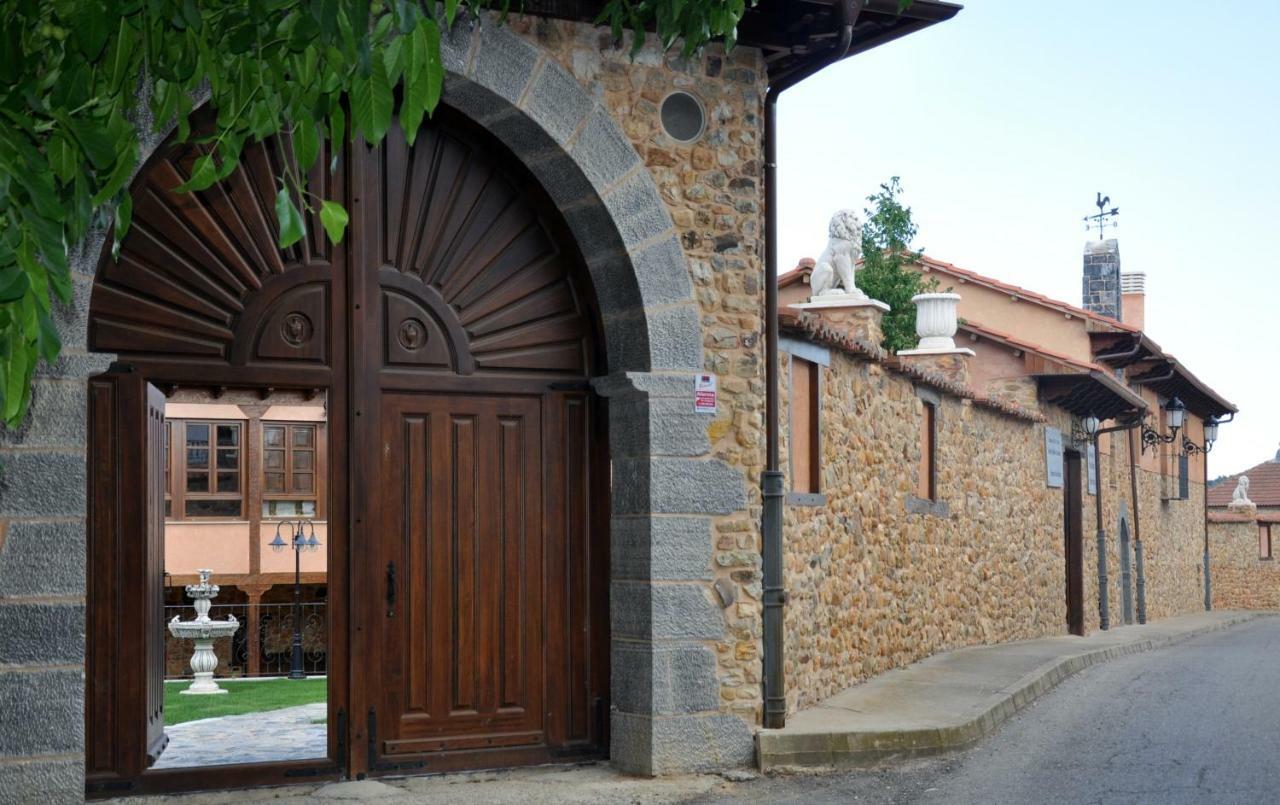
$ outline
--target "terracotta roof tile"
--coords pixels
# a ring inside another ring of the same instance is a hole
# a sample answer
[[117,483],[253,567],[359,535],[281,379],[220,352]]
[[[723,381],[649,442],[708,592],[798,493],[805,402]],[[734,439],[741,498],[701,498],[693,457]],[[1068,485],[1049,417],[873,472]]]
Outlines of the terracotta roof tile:
[[920,263],[931,270],[937,270],[965,280],[997,289],[1038,304],[1100,323],[1121,330],[1131,332],[1141,332],[1137,327],[1049,297],[1019,286],[1004,282],[952,264],[921,255],[919,259]]
[[1267,461],[1245,471],[1232,476],[1208,490],[1208,505],[1212,507],[1225,507],[1230,503],[1239,478],[1243,475],[1250,479],[1249,498],[1260,507],[1273,507],[1280,506],[1280,464],[1275,461]]
[[1064,353],[1049,349],[1041,345],[1026,341],[1008,333],[988,327],[969,318],[965,318],[959,326],[963,329],[967,329],[1026,351],[1033,352],[1052,358],[1057,361],[1068,364],[1086,371],[1106,371],[1103,367],[1095,363],[1081,361]]

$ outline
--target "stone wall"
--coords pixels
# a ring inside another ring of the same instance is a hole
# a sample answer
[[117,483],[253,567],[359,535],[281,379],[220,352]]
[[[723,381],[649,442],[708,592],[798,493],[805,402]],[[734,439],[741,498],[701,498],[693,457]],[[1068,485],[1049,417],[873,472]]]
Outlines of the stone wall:
[[[789,710],[802,709],[860,681],[942,651],[965,646],[1066,633],[1063,490],[1046,486],[1045,426],[1058,427],[1067,445],[1081,452],[1085,631],[1100,629],[1097,498],[1088,491],[1087,453],[1093,445],[1071,444],[1071,415],[1039,401],[1033,388],[1018,387],[1021,412],[997,411],[942,384],[921,392],[919,380],[872,355],[858,355],[832,346],[822,376],[822,505],[789,505],[784,516],[788,596],[786,643]],[[1137,477],[1148,621],[1203,610],[1203,484],[1191,483],[1189,500],[1161,500],[1176,493],[1178,479],[1140,468]],[[1136,623],[1138,578],[1128,437],[1124,432],[1102,436],[1097,471],[1102,504],[1109,626],[1123,625],[1120,517],[1129,522],[1130,596]],[[921,395],[937,400],[937,503],[916,500],[920,455]],[[783,387],[783,456],[785,462],[789,403]],[[791,357],[783,352],[783,379]]]
[[[922,404],[912,380],[879,364],[831,350],[831,365],[823,369],[823,438],[822,490],[827,502],[820,506],[788,505],[785,515],[786,579],[789,602],[786,612],[788,708],[794,712],[860,681],[938,652],[970,645],[1065,633],[1063,491],[1045,485],[1044,425],[1008,415],[950,395],[937,394],[937,503],[916,500]],[[1064,427],[1066,416],[1049,410],[1054,425]]]
[[[555,20],[512,17],[510,29],[541,47],[605,107],[616,121],[656,185],[675,225],[676,239],[662,244],[684,258],[699,308],[703,340],[703,370],[718,375],[719,411],[702,424],[713,456],[742,471],[749,508],[717,519],[713,525],[714,557],[707,578],[724,592],[713,593],[726,618],[724,637],[713,641],[722,693],[721,708],[755,724],[760,719],[760,475],[764,462],[764,375],[762,325],[763,292],[761,150],[765,68],[759,51],[738,48],[728,56],[716,45],[689,59],[661,52],[652,39],[632,60],[629,39],[616,45],[607,29]],[[663,99],[673,90],[686,90],[700,99],[707,113],[707,130],[695,144],[681,144],[663,133],[658,110]]]
[[[1209,525],[1210,537],[1210,557],[1213,603],[1214,609],[1280,609],[1280,564],[1274,558],[1264,559],[1259,556],[1259,525],[1253,512],[1247,515],[1219,514],[1215,512]],[[1280,525],[1273,525],[1272,530],[1275,536],[1280,536]],[[1273,557],[1277,550],[1273,539]]]

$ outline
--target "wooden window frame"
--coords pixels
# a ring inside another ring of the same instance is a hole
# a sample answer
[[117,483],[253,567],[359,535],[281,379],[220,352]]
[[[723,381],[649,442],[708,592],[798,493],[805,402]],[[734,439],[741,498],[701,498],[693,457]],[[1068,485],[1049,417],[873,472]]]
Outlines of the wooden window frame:
[[[315,501],[315,515],[310,519],[325,520],[327,516],[327,432],[326,423],[320,421],[262,420],[260,441],[256,446],[258,452],[259,482],[256,486],[257,498],[253,503],[263,522],[274,522],[296,518],[284,516],[274,516],[263,513],[263,508],[268,500]],[[286,489],[292,489],[294,471],[293,467],[295,447],[292,442],[292,435],[296,428],[311,428],[313,432],[311,451],[313,456],[311,473],[313,480],[311,493],[288,491],[281,494],[267,491],[266,476],[268,472],[266,465],[266,456],[269,449],[283,449],[285,456],[285,467],[280,471],[285,475]],[[268,429],[285,428],[284,448],[268,447],[266,442]]]
[[[822,486],[823,428],[822,403],[824,388],[824,367],[829,366],[830,358],[827,349],[802,341],[785,339],[781,345],[788,354],[788,465],[791,469],[785,501],[788,505],[805,506],[824,506],[828,501]],[[797,434],[795,410],[796,410],[795,375],[798,366],[810,375],[807,387],[808,427],[805,434]],[[805,439],[809,446],[808,489],[797,489],[795,446],[799,438]]]
[[[1258,523],[1259,539],[1259,561],[1269,561],[1273,560],[1273,547],[1271,525],[1270,523]],[[1265,543],[1265,553],[1262,551]]]
[[[169,448],[167,456],[169,467],[166,499],[170,505],[169,521],[222,522],[238,522],[248,520],[247,504],[249,497],[246,483],[248,458],[246,441],[247,433],[247,419],[198,419],[166,418],[169,428]],[[238,476],[238,490],[235,494],[218,492],[194,493],[187,490],[187,476],[190,470],[187,464],[187,427],[194,424],[210,427],[209,467],[195,471],[208,473],[210,489],[216,489],[217,463],[217,427],[232,425],[239,430],[237,449],[239,454],[236,472]],[[187,515],[186,507],[189,500],[240,500],[240,515]]]
[[921,455],[918,471],[917,496],[926,501],[937,502],[937,435],[938,403],[931,400],[921,399],[920,447]]

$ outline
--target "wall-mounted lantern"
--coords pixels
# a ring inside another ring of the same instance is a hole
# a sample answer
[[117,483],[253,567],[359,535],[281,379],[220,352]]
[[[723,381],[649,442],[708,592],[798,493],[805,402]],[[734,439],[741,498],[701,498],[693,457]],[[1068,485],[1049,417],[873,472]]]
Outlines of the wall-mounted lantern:
[[1204,443],[1200,445],[1194,444],[1184,433],[1182,445],[1183,453],[1189,456],[1200,454],[1208,454],[1212,449],[1217,439],[1219,422],[1216,418],[1209,418],[1204,425]]
[[1162,407],[1167,416],[1169,435],[1163,435],[1157,430],[1143,423],[1141,432],[1142,448],[1143,453],[1149,447],[1153,448],[1160,444],[1173,443],[1177,438],[1178,431],[1183,427],[1186,410],[1185,406],[1179,398],[1175,396]]

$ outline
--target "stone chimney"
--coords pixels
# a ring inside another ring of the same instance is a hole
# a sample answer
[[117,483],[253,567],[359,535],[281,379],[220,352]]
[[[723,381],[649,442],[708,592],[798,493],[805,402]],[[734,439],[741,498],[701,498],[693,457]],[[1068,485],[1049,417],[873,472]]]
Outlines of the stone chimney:
[[1086,242],[1083,263],[1083,307],[1092,312],[1119,320],[1122,313],[1120,257],[1116,238]]
[[1145,272],[1123,272],[1121,276],[1122,312],[1121,321],[1145,330]]

